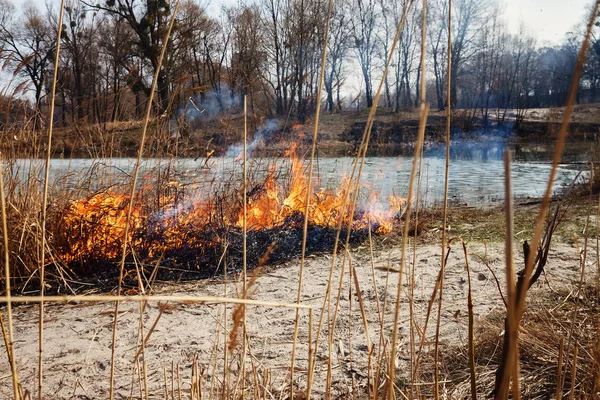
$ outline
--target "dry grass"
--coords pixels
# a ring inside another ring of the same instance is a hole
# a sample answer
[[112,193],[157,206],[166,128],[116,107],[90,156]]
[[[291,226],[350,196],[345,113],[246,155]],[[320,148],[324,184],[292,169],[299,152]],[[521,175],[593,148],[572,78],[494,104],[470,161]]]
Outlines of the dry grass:
[[[521,397],[529,399],[549,399],[556,392],[560,342],[564,340],[563,371],[565,385],[560,391],[566,399],[572,390],[571,380],[573,373],[572,363],[575,345],[578,349],[578,372],[575,378],[575,398],[594,398],[592,393],[597,393],[597,374],[600,363],[599,355],[598,326],[600,319],[600,298],[595,287],[587,285],[579,292],[567,287],[560,287],[553,291],[543,288],[535,289],[532,294],[533,299],[523,317],[519,334],[520,344],[520,376]],[[503,315],[499,313],[490,316],[480,324],[475,333],[476,341],[475,345],[477,380],[477,392],[482,398],[494,391],[494,375],[500,360],[504,329]],[[455,399],[466,399],[471,397],[469,368],[467,349],[450,345],[442,355],[441,361],[446,382],[445,390],[448,396]],[[570,336],[573,314],[576,307],[580,316],[574,324],[573,336]],[[429,367],[424,376],[425,381],[432,378],[433,371]],[[429,360],[425,360],[425,365],[430,365]],[[429,398],[430,392],[423,393]],[[571,346],[567,348],[567,342],[571,342]]]
[[[582,230],[581,279],[571,287],[552,291],[538,288],[525,308],[528,284],[514,284],[511,241],[533,236],[533,250],[527,258],[522,281],[528,283],[546,223],[552,185],[571,117],[575,89],[571,89],[570,101],[561,116],[563,121],[546,196],[539,207],[523,206],[513,218],[512,207],[507,207],[506,222],[498,221],[499,210],[447,210],[448,171],[443,210],[416,211],[412,227],[412,194],[420,166],[429,106],[423,97],[418,120],[418,137],[409,185],[407,212],[402,222],[402,251],[398,270],[388,264],[387,271],[396,274],[395,291],[387,275],[383,306],[377,296],[378,341],[370,334],[365,311],[366,289],[377,292],[370,223],[367,230],[374,288],[367,288],[358,280],[350,249],[361,177],[377,107],[369,110],[351,178],[344,189],[342,207],[332,228],[334,248],[328,281],[316,328],[313,326],[313,308],[302,304],[302,272],[309,229],[310,190],[320,115],[314,121],[304,215],[292,214],[279,226],[287,234],[291,226],[303,241],[297,300],[293,304],[250,299],[261,271],[259,267],[247,282],[246,271],[251,255],[260,267],[275,252],[271,243],[275,231],[265,230],[257,238],[247,231],[248,205],[253,197],[265,192],[266,181],[260,171],[247,171],[247,114],[244,117],[244,174],[221,179],[199,226],[185,222],[173,240],[181,240],[188,247],[177,247],[174,252],[206,256],[211,265],[242,264],[237,298],[156,295],[151,292],[160,270],[168,260],[178,266],[176,257],[156,250],[167,238],[160,235],[154,242],[148,228],[137,220],[148,218],[172,196],[172,164],[162,165],[142,176],[139,165],[147,154],[161,157],[210,142],[180,143],[169,136],[169,126],[152,118],[151,98],[142,124],[115,124],[109,127],[72,128],[78,139],[70,143],[63,136],[62,150],[82,147],[91,157],[114,157],[122,145],[114,131],[127,132],[138,155],[132,176],[115,189],[114,175],[102,175],[99,181],[96,164],[74,184],[66,176],[51,182],[47,168],[43,173],[34,164],[24,167],[15,159],[24,154],[33,160],[46,152],[48,165],[55,146],[52,145],[52,125],[47,138],[40,140],[26,130],[18,132],[23,138],[4,148],[11,156],[2,165],[2,252],[5,257],[3,275],[5,291],[0,303],[7,303],[7,322],[0,318],[16,399],[27,398],[29,394],[19,384],[11,305],[20,302],[40,303],[38,388],[36,394],[41,400],[46,394],[41,374],[45,365],[43,355],[44,302],[114,302],[110,372],[110,399],[114,394],[116,345],[120,301],[134,301],[140,304],[135,357],[131,369],[130,399],[138,389],[140,399],[153,397],[149,389],[152,368],[163,367],[161,396],[166,400],[186,398],[310,398],[315,368],[326,368],[325,398],[332,398],[334,352],[341,353],[353,381],[343,397],[379,399],[449,396],[450,398],[476,398],[495,392],[495,398],[508,398],[511,378],[513,398],[597,397],[600,389],[600,288],[585,279],[588,262],[600,271],[598,247],[594,255],[587,243],[597,242],[599,206],[595,226],[590,218],[596,203],[591,194],[587,202],[566,215],[575,219],[555,232],[564,238]],[[492,315],[475,329],[467,248],[463,247],[469,283],[469,347],[439,346],[448,231],[465,239],[501,240],[508,233],[506,314]],[[184,378],[179,365],[149,366],[143,353],[162,314],[176,303],[216,303],[222,306],[215,317],[216,341],[208,364],[202,364],[197,352]],[[410,384],[399,381],[398,356],[401,303],[406,293],[405,278],[413,289],[415,276],[404,270],[409,257],[409,237],[434,225],[438,231],[419,240],[441,239],[440,264],[442,264],[420,332],[411,311]],[[274,386],[273,374],[255,355],[246,326],[246,306],[281,307],[296,311],[287,384]],[[55,291],[73,291],[74,281],[92,261],[109,261],[113,277],[119,276],[115,295],[44,296],[47,282]],[[114,195],[116,189],[122,195],[116,207],[90,214],[73,229],[64,229],[75,204],[83,206]],[[365,387],[357,387],[350,352],[353,343],[364,342],[369,354]],[[71,240],[91,239],[106,227],[101,224],[105,218],[118,219],[109,232],[102,232],[109,240],[99,244],[86,242],[92,249],[85,258],[67,258],[75,244]],[[337,331],[343,313],[348,312],[348,326],[352,326],[352,302],[358,300],[365,337]],[[296,373],[296,348],[302,342],[299,336],[300,312],[308,312],[307,334],[302,339],[306,347],[306,368]],[[598,192],[600,173],[595,163],[590,181],[590,192]],[[147,303],[160,302],[158,316],[148,322]],[[337,133],[334,115],[320,126],[335,136]],[[586,46],[585,41],[576,67],[573,88],[576,88]],[[248,240],[263,240],[265,248],[249,253]],[[395,47],[412,1],[407,3],[394,40]],[[391,52],[374,101],[378,104],[386,72],[393,58]],[[333,279],[339,247],[342,259],[338,283]],[[422,29],[422,66],[425,67],[425,18]],[[426,324],[436,316],[436,332],[432,338]],[[447,109],[446,139],[449,145],[451,109]],[[326,352],[318,346],[321,334],[327,334]],[[348,310],[340,310],[343,293],[348,293]],[[40,295],[13,297],[16,283],[20,294],[40,292]],[[231,228],[242,212],[243,227]],[[202,155],[211,151],[210,147],[192,149]],[[382,119],[399,117],[386,112]],[[233,118],[239,132],[241,120]],[[237,304],[234,310],[229,310],[227,304]]]

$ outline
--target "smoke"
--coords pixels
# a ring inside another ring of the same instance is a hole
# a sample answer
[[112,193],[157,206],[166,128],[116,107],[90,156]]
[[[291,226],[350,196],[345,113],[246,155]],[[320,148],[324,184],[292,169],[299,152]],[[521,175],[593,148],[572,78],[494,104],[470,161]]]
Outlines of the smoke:
[[[176,195],[175,203],[171,205],[155,212],[151,217],[156,223],[163,223],[177,217],[179,214],[188,214],[194,212],[197,208],[206,206],[210,202],[209,193],[217,191],[220,180],[223,176],[223,171],[217,169],[210,172],[210,179],[206,179],[205,183],[200,187],[196,187],[191,191],[182,192],[183,186],[179,187],[176,185],[170,188]],[[247,154],[250,156],[254,150],[260,146],[264,146],[266,142],[271,139],[278,126],[277,120],[267,120],[255,133],[252,142],[247,144]],[[225,154],[225,157],[237,157],[236,160],[241,159],[243,148],[243,143],[238,143],[229,147]]]
[[[255,133],[252,142],[248,143],[246,147],[247,153],[250,156],[255,149],[260,145],[264,145],[267,141],[271,139],[272,133],[278,126],[277,120],[269,120],[261,126]],[[242,143],[238,143],[230,146],[224,155],[227,157],[235,157],[240,158],[242,154],[244,145]]]
[[216,116],[222,113],[235,111],[236,108],[240,109],[242,102],[242,98],[234,94],[227,84],[221,83],[218,90],[211,90],[198,95],[190,96],[184,106],[179,109],[179,115],[184,115],[189,122],[193,122],[199,119],[208,119]]
[[[502,160],[504,151],[507,146],[506,141],[500,137],[494,137],[496,138],[484,141],[474,141],[463,139],[453,139],[451,144],[450,153],[451,160],[475,160],[479,161],[496,160]],[[423,152],[425,157],[445,158],[446,147],[444,143],[428,143],[425,147]]]

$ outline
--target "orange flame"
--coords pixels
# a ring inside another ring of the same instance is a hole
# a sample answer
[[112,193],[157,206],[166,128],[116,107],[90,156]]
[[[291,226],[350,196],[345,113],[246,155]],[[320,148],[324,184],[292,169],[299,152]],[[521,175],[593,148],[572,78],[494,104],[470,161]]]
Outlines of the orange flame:
[[[120,254],[127,217],[129,198],[121,194],[106,192],[101,192],[89,198],[79,200],[71,204],[63,218],[66,227],[65,234],[69,250],[62,256],[66,262],[72,261],[78,256],[90,256],[96,254],[104,258],[110,259],[115,258]],[[142,224],[142,219],[139,207],[133,207],[127,241],[131,242],[134,237],[134,233]]]
[[[291,164],[291,174],[287,196],[282,199],[281,190],[275,183],[275,171],[272,164],[267,178],[260,194],[248,200],[247,211],[247,227],[251,230],[257,230],[275,227],[283,224],[291,217],[297,214],[303,214],[306,209],[306,192],[308,188],[308,178],[305,173],[303,163],[296,155],[297,144],[292,144],[289,152]],[[350,179],[344,178],[340,187],[334,191],[328,191],[323,188],[312,194],[308,210],[308,220],[311,225],[331,227],[336,227],[343,212],[344,197],[351,184]],[[389,196],[387,208],[378,202],[376,195],[371,195],[367,211],[362,213],[358,220],[353,221],[352,229],[363,229],[369,227],[369,220],[372,226],[376,226],[376,232],[383,234],[391,231],[393,218],[401,211],[405,204],[406,200],[398,196]],[[244,212],[242,208],[237,221],[237,226],[242,228]],[[350,220],[350,208],[347,204],[344,214],[345,222]]]
[[[133,205],[129,232],[126,239],[131,248],[151,257],[159,256],[165,252],[181,249],[206,249],[219,243],[214,230],[215,226],[234,227],[238,229],[243,226],[244,207],[231,206],[226,213],[216,211],[218,202],[205,199],[182,201],[182,187],[177,181],[167,183],[158,202],[158,211],[150,213],[137,200]],[[81,259],[114,259],[121,255],[129,201],[129,196],[113,192],[102,192],[88,198],[77,200],[70,205],[63,216],[65,243],[61,256],[66,263]],[[290,226],[299,227],[305,211],[308,180],[304,163],[296,154],[297,145],[293,144],[289,151],[291,165],[289,179],[286,186],[277,181],[275,165],[271,164],[264,182],[248,196],[246,208],[247,227],[250,231]],[[374,229],[376,233],[385,234],[392,230],[393,220],[404,208],[406,200],[398,196],[389,196],[386,204],[380,201],[376,192],[372,190],[365,207],[350,216],[349,204],[344,208],[344,198],[352,183],[349,178],[343,178],[339,187],[333,190],[322,189],[311,190],[308,218],[309,225],[336,228],[341,217],[347,223],[352,220],[351,229]]]

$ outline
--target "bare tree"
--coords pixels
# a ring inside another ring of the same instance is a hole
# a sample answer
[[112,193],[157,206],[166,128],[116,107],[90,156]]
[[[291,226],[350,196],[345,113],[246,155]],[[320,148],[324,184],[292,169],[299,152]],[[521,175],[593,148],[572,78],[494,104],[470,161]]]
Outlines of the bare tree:
[[499,20],[497,12],[492,12],[489,22],[483,26],[477,38],[477,50],[473,57],[473,71],[472,75],[476,78],[471,80],[476,86],[475,90],[477,94],[471,97],[472,103],[468,105],[472,108],[480,108],[481,112],[483,126],[487,128],[489,124],[489,113],[492,97],[496,96],[496,104],[501,81],[499,73],[501,69],[500,61],[507,58],[505,45],[509,37],[505,34],[503,26]]
[[[172,6],[168,0],[105,0],[103,4],[91,4],[82,0],[87,6],[98,11],[102,11],[128,23],[137,37],[137,44],[141,57],[150,63],[153,74],[158,70],[158,78],[157,82],[159,111],[163,113],[167,109],[170,87],[170,83],[168,79],[168,74],[164,67],[159,69],[159,57],[166,31]],[[138,79],[137,83],[148,96],[151,89],[149,84]]]
[[14,72],[19,74],[29,80],[33,86],[35,103],[35,115],[34,128],[39,124],[40,105],[42,100],[47,70],[52,61],[55,47],[55,33],[48,22],[49,18],[42,16],[37,8],[31,3],[26,3],[23,7],[22,15],[17,16],[13,5],[5,0],[0,0],[1,15],[0,34],[0,46],[3,50],[0,56],[5,63],[14,67]]
[[[332,11],[328,44],[328,53],[325,77],[324,80],[324,86],[327,93],[327,109],[332,113],[335,107],[341,108],[340,89],[343,83],[343,79],[342,74],[344,62],[348,51],[350,42],[348,38],[349,20],[348,15],[346,14],[342,3],[337,3],[335,7]],[[336,101],[334,101],[334,94],[336,94]]]
[[455,0],[453,3],[452,37],[453,37],[451,53],[451,101],[454,106],[458,105],[458,87],[464,83],[463,79],[465,68],[465,64],[473,55],[476,51],[476,39],[482,28],[488,21],[489,13],[495,10],[491,5],[489,0]]
[[137,57],[134,49],[135,43],[134,33],[126,22],[113,18],[108,18],[98,28],[97,33],[100,58],[99,63],[102,69],[103,91],[105,98],[112,98],[110,111],[106,108],[105,113],[110,120],[117,120],[125,118],[125,104],[121,101],[126,90],[131,90],[139,103],[139,95],[142,91],[141,77],[137,70]]
[[234,28],[232,46],[232,55],[230,79],[232,90],[236,91],[241,96],[248,96],[250,100],[250,107],[254,111],[254,93],[253,88],[261,76],[260,70],[265,63],[265,52],[263,51],[262,32],[261,33],[262,22],[257,5],[250,7],[242,7],[238,9],[231,9],[230,16]]
[[70,84],[72,96],[72,116],[80,120],[89,115],[89,108],[84,107],[84,100],[89,107],[90,101],[94,99],[96,86],[95,73],[97,66],[97,50],[95,38],[94,23],[95,16],[88,20],[88,12],[77,2],[69,1],[65,6],[65,23],[62,27],[62,39],[65,43],[63,55],[65,66],[70,72]]
[[263,73],[268,74],[270,79],[268,79],[275,96],[275,111],[277,115],[283,115],[288,111],[290,94],[289,69],[290,64],[288,59],[289,45],[286,41],[285,21],[287,12],[285,4],[282,0],[263,0],[262,6],[264,23],[266,32],[266,44],[265,48],[268,56],[269,68]]
[[435,85],[435,89],[437,104],[439,109],[445,108],[444,89],[446,86],[446,64],[444,61],[447,57],[447,52],[446,41],[448,28],[447,21],[447,2],[440,0],[430,0],[428,7],[429,24],[428,31],[428,41],[430,56],[432,62]]
[[222,90],[230,41],[232,27],[229,23],[223,24],[207,15],[204,9],[192,0],[186,0],[181,5],[179,14],[176,21],[176,29],[174,30],[167,54],[166,69],[169,74],[169,82],[177,82],[176,104],[188,101],[181,99],[181,92],[196,94],[200,94],[200,102],[206,100],[206,94],[211,91],[211,100],[215,100],[220,111],[224,111],[223,97],[228,95],[227,91]]
[[367,108],[373,105],[372,83],[375,58],[377,53],[377,44],[376,31],[380,14],[380,8],[375,0],[352,0],[349,10],[352,18],[351,23],[352,34],[354,42],[353,45],[360,65],[362,76],[364,81],[366,102]]
[[400,73],[400,79],[397,83],[396,104],[396,111],[399,111],[401,105],[408,106],[413,105],[411,88],[412,76],[416,70],[417,75],[415,79],[415,100],[418,101],[419,95],[420,65],[415,65],[415,62],[418,57],[419,45],[418,38],[420,31],[422,10],[417,6],[411,8],[404,28],[401,36],[398,48],[398,69]]
[[321,52],[321,44],[319,38],[324,37],[320,34],[323,30],[322,1],[296,0],[291,2],[289,16],[286,21],[288,34],[287,43],[292,50],[291,57],[293,89],[296,99],[297,118],[300,123],[305,122],[309,112],[309,104],[314,92],[314,79],[318,73],[315,61]]

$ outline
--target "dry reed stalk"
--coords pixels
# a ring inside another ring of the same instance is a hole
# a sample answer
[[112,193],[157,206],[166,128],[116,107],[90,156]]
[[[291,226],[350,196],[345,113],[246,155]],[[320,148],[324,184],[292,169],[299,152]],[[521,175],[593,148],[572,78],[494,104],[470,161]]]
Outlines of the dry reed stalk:
[[415,220],[414,225],[415,227],[413,241],[413,256],[411,270],[410,272],[408,298],[409,296],[409,314],[410,366],[410,370],[409,374],[411,383],[410,395],[413,399],[415,395],[414,391],[416,378],[413,374],[416,359],[415,336],[416,324],[414,312],[414,296],[415,278],[417,246],[418,231],[420,204],[420,197],[421,191],[423,158],[421,157],[419,165],[417,185],[417,190],[415,212]]
[[[69,302],[144,302],[152,301],[191,304],[199,303],[212,304],[241,304],[257,306],[285,308],[297,308],[309,310],[313,306],[293,303],[282,303],[236,298],[228,298],[212,296],[171,295],[135,295],[131,296],[121,295],[103,295],[91,294],[89,295],[59,295],[45,296],[44,301],[49,303],[56,302],[60,303]],[[19,296],[11,298],[12,303],[38,303],[42,301],[42,296]],[[0,296],[0,303],[8,303],[8,297],[6,296]]]
[[195,353],[194,356],[191,367],[190,388],[190,400],[196,400],[196,391],[197,373],[196,369],[197,357],[197,353]]
[[251,398],[259,398],[259,394],[260,388],[258,380],[258,373],[254,358],[251,358],[252,369],[252,373],[254,380],[253,393],[253,397]]
[[[533,251],[529,251],[526,258],[525,267],[523,278],[524,283],[520,288],[516,296],[518,300],[514,309],[507,315],[507,319],[511,319],[518,332],[521,317],[523,314],[529,281],[532,273],[536,257],[542,235],[543,226],[547,215],[554,182],[556,177],[558,165],[564,149],[567,132],[569,126],[582,69],[589,44],[589,40],[600,5],[600,0],[596,0],[587,27],[584,39],[578,54],[577,60],[567,98],[567,101],[557,141],[548,183],[536,221],[532,245]],[[508,384],[509,378],[503,375],[512,376],[513,363],[508,362],[506,370],[503,373],[501,385],[495,393],[496,399],[503,399],[502,394],[508,395]],[[516,354],[517,342],[511,342],[508,350],[509,354]]]
[[[369,251],[371,270],[371,276],[373,280],[373,287],[377,312],[379,321],[381,326],[383,326],[383,322],[384,316],[382,313],[379,297],[379,292],[377,284],[377,280],[375,272],[375,266],[374,257],[372,236],[371,227],[371,221],[369,216],[368,221],[368,233]],[[381,338],[383,338],[383,333],[381,333]]]
[[569,395],[569,400],[573,400],[575,392],[575,388],[577,372],[578,349],[579,348],[577,343],[575,343],[574,350],[572,366],[571,389]]
[[180,371],[180,367],[179,363],[177,363],[176,370],[177,386],[177,390],[178,400],[182,400],[182,389]]
[[[149,330],[143,339],[139,349],[138,349],[134,358],[136,363],[141,354],[142,356],[143,351],[156,327],[167,306],[167,303],[159,303],[159,314],[158,314]],[[141,303],[145,305],[147,303]]]
[[395,362],[398,337],[398,329],[400,313],[400,309],[404,270],[406,261],[406,254],[408,242],[411,206],[414,187],[414,183],[423,145],[426,122],[429,111],[429,104],[421,103],[421,113],[417,143],[413,160],[411,173],[408,190],[407,201],[402,237],[402,244],[400,268],[397,285],[396,302],[394,312],[394,323],[392,327],[391,353],[388,365],[386,399],[391,400],[394,398],[394,381],[396,373]]
[[472,290],[470,268],[468,258],[468,253],[466,243],[461,239],[465,261],[467,274],[468,288],[468,348],[470,376],[471,390],[471,396],[472,400],[477,400],[476,375],[475,365],[474,332],[474,314],[473,307]]
[[311,399],[312,385],[313,384],[312,377],[313,376],[311,372],[314,368],[314,360],[313,353],[317,351],[313,349],[312,343],[313,337],[313,312],[312,308],[308,310],[309,315],[308,344],[308,369],[307,378],[306,399],[309,400]]
[[[591,210],[589,209],[584,230],[584,247],[581,251],[577,241],[576,244],[580,254],[580,259],[581,271],[577,289],[574,295],[577,299],[580,295],[584,287],[585,279],[585,268],[587,261],[587,254],[588,234]],[[567,345],[567,355],[569,354],[572,338],[574,337],[575,329],[575,324],[578,320],[579,309],[580,307],[580,302],[576,302],[571,319],[571,324],[569,329]],[[561,394],[564,389],[564,385],[566,377],[566,370],[561,380],[561,386],[560,388]],[[592,193],[591,180],[590,182],[590,201]],[[573,350],[577,351],[577,341],[574,344],[575,349]],[[574,358],[576,358],[576,353],[574,353]]]
[[[146,363],[144,335],[144,322],[143,317],[145,312],[146,302],[139,302],[139,312],[138,327],[136,339],[136,347],[139,347],[134,357],[133,364],[132,378],[130,399],[133,399],[133,388],[135,372],[139,367],[138,358],[141,353],[142,357],[142,363],[144,391],[145,400],[147,400],[148,394],[147,396],[148,391]],[[146,294],[139,266],[137,261],[134,257],[135,270],[138,281],[138,292],[145,296]],[[148,281],[148,287],[150,284]]]
[[[312,139],[311,151],[308,169],[308,175],[305,200],[303,227],[303,232],[297,294],[296,302],[300,304],[302,289],[306,250],[309,213],[310,202],[312,191],[313,166],[318,136],[322,93],[326,63],[328,39],[332,9],[333,5],[333,0],[329,0],[328,3],[326,23],[323,42],[323,50],[321,60],[321,67],[319,77],[319,84],[316,99],[315,119],[314,123]],[[299,310],[297,310],[295,317],[290,373],[290,391],[292,398],[294,391],[294,373],[299,324]],[[311,375],[309,370],[308,375]]]
[[564,340],[561,336],[560,340],[558,357],[557,372],[556,396],[556,400],[561,400],[562,398],[562,370],[563,366],[564,344]]
[[163,367],[164,388],[164,398],[165,400],[169,400],[169,393],[167,383],[167,374],[166,367]]
[[[46,240],[46,226],[48,195],[50,162],[52,150],[52,141],[54,121],[54,115],[56,91],[56,86],[58,78],[58,71],[63,20],[65,0],[61,0],[59,15],[55,53],[53,77],[50,101],[49,117],[48,138],[45,166],[43,185],[43,193],[41,215],[41,236],[40,261],[39,272],[40,270],[40,295],[43,297],[45,293],[45,262]],[[38,362],[38,399],[43,400],[43,353],[44,331],[44,303],[42,299],[39,305],[39,323],[38,330],[39,338],[38,349],[39,353]]]
[[449,175],[450,149],[451,144],[450,140],[451,120],[451,71],[452,37],[451,23],[452,21],[452,1],[448,0],[448,45],[447,68],[446,119],[446,124],[445,137],[446,145],[444,183],[443,211],[442,222],[441,260],[441,268],[440,277],[438,309],[436,324],[436,332],[434,350],[434,380],[435,400],[439,400],[439,367],[438,363],[439,355],[439,334],[441,319],[441,313],[443,298],[443,291],[445,271],[446,264],[444,255],[447,239],[447,213],[448,209],[447,204],[448,195]]
[[[142,385],[143,387],[142,378],[142,372],[140,367],[139,366],[137,363],[136,368],[138,378],[139,396],[140,399],[143,399],[143,392]],[[131,394],[130,399],[131,400],[133,400],[133,394]]]
[[[139,305],[140,310],[139,333],[140,338],[141,337],[142,341],[140,345],[140,353],[142,357],[142,366],[141,366],[143,382],[144,399],[148,400],[148,383],[147,366],[145,353],[144,330],[144,326],[143,317],[145,305],[146,303],[141,302]],[[135,366],[136,364],[139,369],[139,363],[136,358]],[[137,353],[136,356],[137,359]]]
[[[227,343],[228,335],[227,329],[228,319],[227,304],[223,304],[223,332],[224,330],[223,341],[223,387],[227,389],[229,380],[228,361]],[[223,253],[223,263],[224,267],[223,276],[223,297],[227,297],[227,256],[226,258],[227,250],[227,245],[226,243]],[[210,395],[212,398],[212,386],[215,373],[211,380],[211,386]],[[227,399],[228,393],[224,393],[224,395]],[[214,369],[216,370],[216,360]]]
[[[507,286],[506,290],[508,302],[507,303],[507,314],[515,312],[516,303],[515,282],[513,238],[514,236],[514,213],[512,193],[511,161],[510,152],[505,149],[504,156],[505,196],[505,218],[506,228],[505,241],[506,275]],[[507,328],[505,334],[509,343],[517,343],[518,339],[518,326],[514,325],[514,321],[509,318],[506,321]],[[504,391],[495,394],[501,398],[507,398],[511,376],[511,374],[507,373],[503,375],[503,381],[502,386]],[[508,358],[508,364],[514,367],[518,364],[518,349],[516,345],[513,347],[509,347]],[[518,396],[519,390],[515,389],[515,381],[518,388],[518,374],[513,373],[513,393]]]
[[[138,368],[139,370],[139,364],[137,363],[132,363],[132,370],[130,388],[129,400],[133,399],[134,394],[135,380],[137,374],[139,380],[139,373]],[[141,390],[141,385],[140,388],[140,399],[144,398],[143,397],[143,394]],[[139,338],[138,336],[138,340],[139,342]],[[136,343],[137,347],[138,343]]]
[[[159,75],[166,50],[168,41],[169,41],[179,7],[180,1],[177,0],[173,12],[163,43],[152,84],[148,100],[140,142],[139,149],[133,173],[133,180],[131,186],[124,231],[121,258],[119,268],[119,278],[117,292],[117,297],[121,296],[125,262],[127,252],[128,240],[133,204],[137,188],[137,184],[141,161],[143,155],[145,142],[152,109],[152,105]],[[116,347],[119,301],[115,301],[115,305],[111,347],[110,378],[109,399],[114,400],[115,355]]]
[[383,330],[384,328],[384,323],[387,307],[387,298],[389,286],[389,273],[391,269],[390,265],[391,252],[388,252],[388,260],[385,279],[384,290],[384,300],[382,308],[382,319],[380,329],[381,329],[380,334],[379,352],[377,362],[377,366],[376,373],[374,381],[374,391],[375,395],[373,400],[377,400],[379,396],[379,391],[381,380],[381,371],[382,367],[385,362],[385,358],[387,354],[387,342],[384,336]]
[[[362,172],[364,166],[372,129],[374,119],[384,83],[392,61],[394,52],[400,36],[405,24],[408,12],[412,6],[413,0],[404,4],[402,16],[399,22],[386,64],[371,108],[369,114],[359,149],[350,179],[351,183],[355,173],[357,165],[360,158],[360,164],[356,178],[355,187],[349,215],[353,216],[355,211]],[[346,253],[344,252],[342,262],[336,302],[333,318],[329,331],[328,356],[328,382],[327,387],[330,387],[329,383],[331,374],[331,354],[333,337],[335,332],[335,325],[337,318],[345,269]],[[335,262],[335,258],[339,236],[339,232],[342,226],[343,218],[340,218],[332,260],[332,269]],[[349,246],[349,243],[351,231],[352,217],[348,223],[348,229],[345,244],[346,250]],[[345,194],[342,209],[342,215],[345,215],[348,197],[351,184]],[[329,289],[325,301],[328,302],[330,292]]]
[[[7,299],[6,303],[8,322],[8,334],[4,337],[8,339],[5,343],[7,353],[11,369],[13,388],[13,395],[16,400],[20,400],[19,382],[16,367],[16,362],[14,356],[14,343],[13,320],[12,310],[11,287],[10,259],[8,233],[7,216],[3,172],[3,159],[0,153],[0,208],[2,223],[4,254],[4,267],[5,289]],[[2,313],[0,311],[0,319]],[[3,332],[4,334],[4,325]]]
[[[242,279],[242,288],[243,298],[246,298],[248,289],[247,286],[247,186],[248,182],[247,175],[247,97],[244,96],[243,110],[244,120],[243,160],[243,225],[242,229],[243,239],[243,256]],[[247,331],[246,310],[244,305],[241,305],[242,313],[243,334],[242,345],[242,354],[241,377],[242,381],[241,396],[242,400],[244,398],[246,366]]]
[[172,358],[171,363],[171,399],[174,400],[175,398],[175,370],[174,361]]
[[[372,354],[373,346],[372,342],[369,335],[369,327],[361,291],[356,271],[352,263],[352,259],[350,255],[348,255],[350,278],[351,281],[354,281],[354,286],[355,288],[361,314],[366,340],[369,357],[369,364],[370,362],[370,358]],[[352,318],[351,311],[351,304],[350,302],[349,312],[349,325],[351,328],[351,322]],[[350,357],[351,357],[351,334],[349,340]],[[349,296],[349,300],[351,301],[352,293],[350,292]],[[352,369],[352,359],[350,358],[350,364]],[[351,291],[352,285],[350,281],[350,289]],[[353,390],[353,397],[355,392]],[[349,329],[349,333],[352,331]]]
[[[379,335],[380,352],[382,348],[382,344],[385,342],[384,327],[384,323],[385,317],[380,304],[379,293],[375,271],[375,267],[373,247],[371,227],[371,221],[368,217],[368,234],[369,250],[371,271],[371,275],[373,282],[373,288],[380,330]],[[377,400],[378,394],[378,390],[372,390],[371,383],[375,384],[376,379],[372,375],[373,372],[372,367],[372,360],[375,349],[372,345],[368,357],[368,381],[369,399]],[[379,361],[377,365],[377,370],[379,370]]]
[[[421,158],[419,164],[415,213],[413,247],[413,257],[410,275],[410,279],[408,295],[409,299],[409,318],[410,362],[410,375],[411,385],[410,392],[411,398],[414,397],[415,382],[416,378],[413,373],[415,364],[415,337],[414,333],[416,328],[414,312],[414,294],[415,280],[416,258],[416,249],[418,233],[420,197],[421,192],[422,172],[423,159]],[[422,47],[420,56],[421,74],[420,102],[425,104],[426,96],[425,62],[425,55]],[[426,18],[427,6],[425,0],[422,12],[421,31],[421,39],[424,44],[426,41]]]
[[[506,225],[505,244],[505,249],[507,284],[506,292],[508,300],[507,307],[507,313],[515,312],[517,301],[516,294],[514,262],[514,248],[513,244],[514,232],[514,213],[512,184],[511,165],[511,155],[509,151],[505,149],[504,156],[505,194],[505,221]],[[512,375],[513,381],[513,396],[519,398],[520,394],[519,385],[519,372],[518,368],[519,362],[518,339],[518,328],[511,319],[507,319],[507,330],[506,334],[510,343],[516,343],[509,352],[508,355],[509,364],[512,363],[513,367],[513,371]],[[511,375],[507,373],[504,378],[508,381],[505,384],[506,389],[508,390]],[[508,397],[508,391],[504,394]]]

